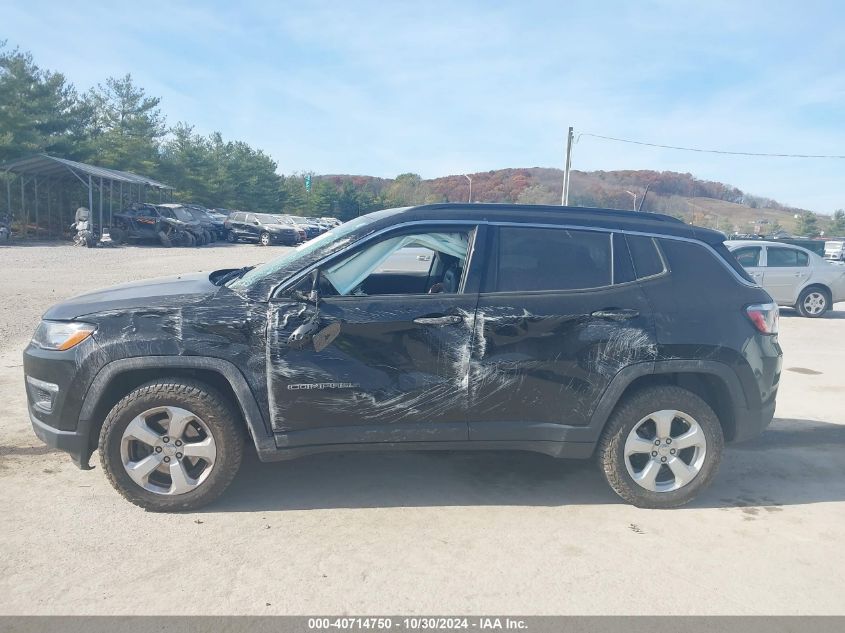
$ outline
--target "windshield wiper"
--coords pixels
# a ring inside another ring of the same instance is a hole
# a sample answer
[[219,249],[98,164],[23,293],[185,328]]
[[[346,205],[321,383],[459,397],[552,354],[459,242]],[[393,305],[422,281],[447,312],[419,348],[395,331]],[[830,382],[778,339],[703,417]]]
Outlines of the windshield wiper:
[[256,266],[247,266],[238,269],[232,270],[218,278],[215,283],[216,285],[221,286],[226,285],[230,282],[241,277],[248,272]]

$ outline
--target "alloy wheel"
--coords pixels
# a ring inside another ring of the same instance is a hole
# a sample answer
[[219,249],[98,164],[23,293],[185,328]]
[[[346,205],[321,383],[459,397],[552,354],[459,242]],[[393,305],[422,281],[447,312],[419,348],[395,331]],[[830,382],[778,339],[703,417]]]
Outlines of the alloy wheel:
[[120,450],[123,467],[136,484],[151,492],[164,495],[180,495],[194,490],[205,481],[213,469],[217,455],[216,444],[208,426],[195,414],[185,409],[172,406],[160,406],[145,411],[131,420],[122,434]]
[[807,294],[803,301],[804,310],[811,315],[817,315],[822,313],[826,308],[827,299],[823,293],[816,291],[814,291]]
[[633,481],[646,490],[659,493],[675,491],[690,483],[701,470],[706,456],[707,444],[703,429],[693,417],[681,411],[669,410],[660,410],[645,416],[630,431],[625,442],[624,451],[625,466]]

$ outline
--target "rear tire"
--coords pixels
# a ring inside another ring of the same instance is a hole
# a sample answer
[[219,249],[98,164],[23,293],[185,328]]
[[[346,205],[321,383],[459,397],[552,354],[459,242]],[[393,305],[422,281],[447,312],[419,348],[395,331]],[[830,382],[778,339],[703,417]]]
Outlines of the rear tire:
[[[102,466],[114,488],[131,503],[154,512],[193,510],[213,501],[228,487],[240,467],[243,450],[243,434],[238,426],[239,420],[232,406],[220,393],[201,382],[174,378],[154,381],[140,386],[121,399],[108,415],[99,436],[99,450]],[[213,456],[206,458],[187,455],[192,439],[195,447],[208,449],[207,444],[212,446]],[[139,468],[152,457],[157,467],[146,475],[145,484],[139,483]],[[170,437],[173,421],[180,416],[191,421]],[[185,476],[180,480],[168,474],[175,470]],[[149,420],[163,420],[166,426],[159,426],[157,421],[148,424]],[[170,457],[166,456],[177,450],[185,450]]]
[[608,422],[598,447],[598,463],[608,484],[624,500],[636,506],[646,508],[671,508],[687,504],[709,485],[717,470],[721,459],[724,443],[722,428],[716,415],[708,404],[694,393],[675,386],[657,386],[640,390],[625,398],[617,407]]
[[109,233],[111,239],[114,244],[119,245],[123,244],[126,240],[126,234],[122,229],[115,227],[111,227]]
[[796,308],[802,317],[813,318],[817,318],[821,317],[830,309],[831,303],[831,298],[829,292],[825,289],[818,286],[811,286],[804,289],[799,296]]

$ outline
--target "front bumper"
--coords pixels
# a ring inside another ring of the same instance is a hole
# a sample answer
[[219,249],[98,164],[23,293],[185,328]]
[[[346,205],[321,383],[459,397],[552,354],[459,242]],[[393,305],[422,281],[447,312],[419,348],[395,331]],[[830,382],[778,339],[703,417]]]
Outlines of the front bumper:
[[[68,351],[48,351],[31,344],[24,350],[23,361],[29,418],[36,436],[49,446],[69,453],[75,464],[86,470],[96,439],[91,438],[91,421],[81,419],[80,415],[85,394],[101,365],[100,353],[93,336]],[[55,387],[48,407],[39,404],[38,383]]]
[[89,429],[80,427],[73,431],[66,431],[57,429],[47,425],[36,418],[31,408],[29,414],[34,433],[37,437],[49,447],[58,449],[69,454],[72,460],[80,469],[88,470],[92,468],[88,463],[92,450],[89,439]]

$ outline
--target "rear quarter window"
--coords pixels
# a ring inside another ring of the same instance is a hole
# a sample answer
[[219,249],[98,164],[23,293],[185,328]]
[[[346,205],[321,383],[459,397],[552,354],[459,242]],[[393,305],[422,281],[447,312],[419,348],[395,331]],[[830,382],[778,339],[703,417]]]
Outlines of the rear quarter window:
[[664,261],[659,250],[658,244],[654,238],[641,236],[627,235],[626,238],[630,250],[634,268],[638,279],[650,277],[663,273],[665,269]]

